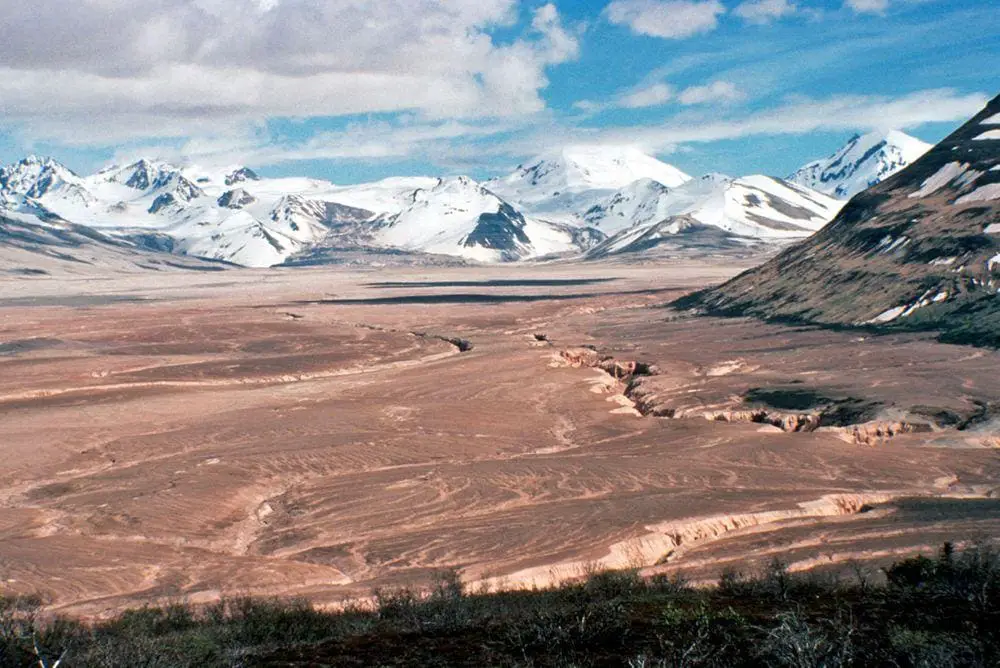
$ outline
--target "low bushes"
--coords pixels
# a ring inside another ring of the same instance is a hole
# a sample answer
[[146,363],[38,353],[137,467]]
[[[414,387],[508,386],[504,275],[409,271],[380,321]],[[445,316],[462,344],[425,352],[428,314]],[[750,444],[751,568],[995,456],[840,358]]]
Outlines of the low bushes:
[[0,598],[0,667],[51,667],[62,656],[60,667],[311,666],[494,666],[778,666],[824,668],[847,666],[1000,666],[1000,556],[988,546],[958,552],[947,544],[935,558],[917,557],[893,564],[877,580],[860,568],[851,580],[791,573],[778,561],[754,575],[726,574],[714,588],[692,588],[678,578],[641,578],[634,572],[598,572],[578,583],[553,589],[494,593],[467,593],[456,573],[446,572],[427,590],[396,589],[375,591],[375,608],[319,613],[306,602],[237,598],[200,608],[177,604],[128,611],[109,621],[91,626],[63,619],[40,621],[41,600]]

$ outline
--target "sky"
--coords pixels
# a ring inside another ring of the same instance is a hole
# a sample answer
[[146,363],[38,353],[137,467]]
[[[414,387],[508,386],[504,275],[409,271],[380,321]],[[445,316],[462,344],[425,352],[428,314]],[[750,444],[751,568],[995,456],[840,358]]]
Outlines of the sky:
[[82,174],[141,156],[208,166],[247,165],[267,176],[306,175],[348,184],[395,175],[470,175],[478,179],[504,173],[535,156],[572,144],[633,145],[693,175],[707,173],[787,175],[809,160],[830,154],[856,133],[900,129],[931,143],[939,140],[1000,92],[1000,13],[995,0],[293,0],[37,0],[0,0],[0,162],[9,163],[29,153],[51,155]]

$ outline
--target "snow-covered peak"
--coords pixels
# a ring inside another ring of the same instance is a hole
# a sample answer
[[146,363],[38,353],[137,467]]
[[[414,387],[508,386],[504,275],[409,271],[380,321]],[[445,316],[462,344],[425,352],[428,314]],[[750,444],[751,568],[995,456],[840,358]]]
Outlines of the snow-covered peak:
[[238,183],[244,183],[248,181],[259,181],[260,179],[257,173],[247,167],[243,166],[238,168],[227,174],[224,181],[226,186],[231,186]]
[[490,192],[479,183],[465,176],[439,179],[436,185],[430,188],[418,188],[412,192],[410,209],[423,208],[444,215],[450,215],[454,213],[463,213],[475,210],[498,209],[500,202],[500,198]]
[[241,188],[235,188],[225,192],[217,198],[217,202],[218,206],[231,209],[240,209],[257,201],[253,195]]
[[24,196],[36,199],[67,184],[76,184],[80,183],[80,178],[68,168],[52,158],[32,155],[0,169],[0,190],[10,196]]
[[838,212],[843,202],[800,185],[762,175],[753,175],[736,179],[714,173],[687,182],[673,189],[640,181],[617,192],[587,214],[587,220],[612,236],[593,251],[598,256],[655,247],[668,237],[682,233],[691,233],[696,225],[699,243],[749,243],[801,239],[821,228]]
[[629,227],[662,220],[669,215],[672,189],[652,179],[647,178],[636,181],[617,191],[585,212],[583,218],[585,222],[598,228],[606,234],[612,234]]
[[105,169],[97,174],[102,180],[127,186],[136,190],[147,190],[163,187],[172,177],[181,175],[181,169],[168,163],[143,158],[123,167],[114,165]]
[[931,145],[899,131],[894,130],[887,133],[871,133],[852,137],[845,146],[829,157],[809,163],[790,176],[789,180],[841,199],[847,199],[893,175],[918,159],[930,149]]
[[[177,172],[171,173],[161,172],[153,183],[142,190],[155,189],[161,191],[154,199],[149,209],[149,213],[154,214],[167,207],[188,202],[204,195],[203,191],[181,174]],[[133,175],[133,179],[138,178]]]
[[326,223],[329,217],[327,203],[306,198],[299,195],[287,195],[280,200],[270,213],[269,220],[267,227],[299,242],[313,242],[323,238],[327,232]]
[[413,191],[410,204],[399,213],[388,218],[374,240],[377,244],[391,247],[464,257],[473,260],[490,262],[508,261],[574,249],[574,237],[570,232],[526,217],[514,206],[470,178],[463,176],[439,180],[433,187]]
[[669,187],[675,187],[689,180],[689,176],[676,168],[642,152],[634,147],[620,146],[570,146],[541,156],[518,168],[507,176],[490,181],[489,187],[512,201],[531,203],[569,192],[574,193],[590,190],[616,190],[643,178],[651,179]]

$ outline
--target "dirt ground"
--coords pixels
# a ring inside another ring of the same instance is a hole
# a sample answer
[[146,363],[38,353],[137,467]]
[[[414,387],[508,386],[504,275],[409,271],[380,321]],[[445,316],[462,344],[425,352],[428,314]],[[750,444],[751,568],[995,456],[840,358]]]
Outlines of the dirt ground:
[[[699,317],[662,308],[672,298],[736,274],[741,266],[682,261],[660,264],[565,264],[488,268],[319,268],[8,279],[0,288],[0,593],[43,593],[53,610],[90,616],[163,600],[209,601],[226,594],[304,596],[323,604],[369,595],[374,586],[422,583],[442,568],[456,568],[473,587],[541,586],[601,567],[632,567],[704,578],[780,556],[795,570],[883,560],[956,541],[1000,536],[1000,463],[991,412],[1000,398],[1000,355],[989,350],[939,344],[925,335],[885,336]],[[590,356],[644,372],[633,376],[593,366]]]

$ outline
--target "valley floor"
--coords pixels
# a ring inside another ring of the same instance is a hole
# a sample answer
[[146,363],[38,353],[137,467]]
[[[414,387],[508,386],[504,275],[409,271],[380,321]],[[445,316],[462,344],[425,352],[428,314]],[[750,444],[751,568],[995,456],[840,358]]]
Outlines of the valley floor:
[[681,315],[662,306],[685,292],[721,281],[743,269],[698,263],[547,265],[485,268],[311,268],[4,279],[0,292],[0,594],[42,594],[54,611],[97,617],[140,603],[184,599],[198,604],[234,594],[301,596],[323,605],[367,597],[375,586],[424,584],[443,568],[456,568],[467,585],[499,589],[551,584],[603,568],[637,568],[648,574],[681,572],[696,581],[782,557],[792,570],[846,568],[855,560],[888,562],[942,543],[1000,535],[1000,467],[991,412],[1000,398],[999,355],[991,350],[945,345],[923,335],[878,336]]

